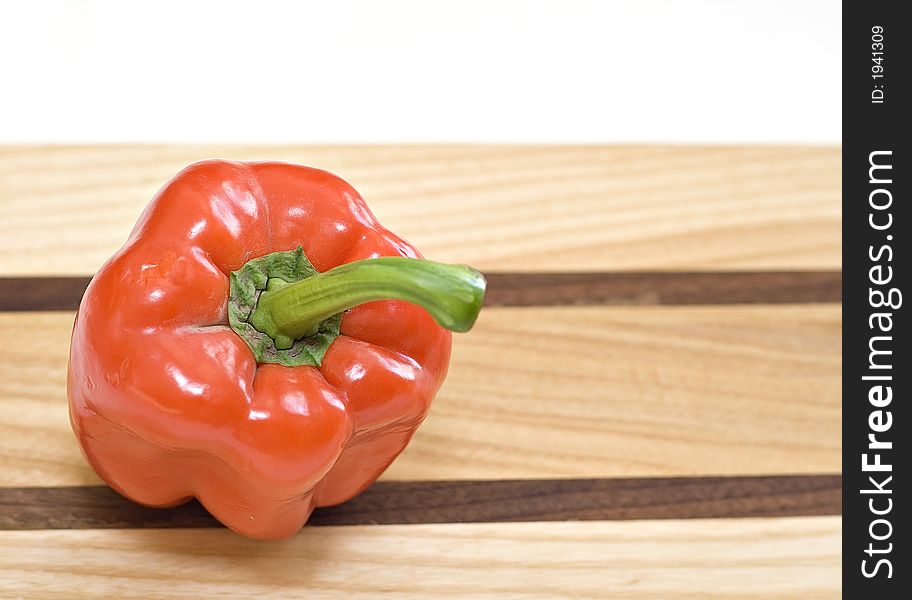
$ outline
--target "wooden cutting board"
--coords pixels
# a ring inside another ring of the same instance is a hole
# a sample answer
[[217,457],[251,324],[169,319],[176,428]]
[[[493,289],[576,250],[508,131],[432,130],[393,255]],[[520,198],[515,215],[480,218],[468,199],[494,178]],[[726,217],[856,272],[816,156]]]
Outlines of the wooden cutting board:
[[[249,146],[0,146],[0,475],[0,597],[180,598],[257,596],[268,597],[483,596],[655,598],[832,598],[840,592],[840,425],[840,151],[839,147]],[[248,541],[216,525],[196,503],[170,510],[144,510],[107,490],[81,457],[67,419],[65,377],[69,330],[81,293],[95,269],[122,244],[142,209],[160,185],[189,162],[211,157],[289,160],[333,170],[358,188],[380,220],[435,260],[472,263],[489,275],[490,293],[476,330],[456,338],[449,378],[414,441],[378,484],[347,505],[318,511],[312,524],[284,543]]]

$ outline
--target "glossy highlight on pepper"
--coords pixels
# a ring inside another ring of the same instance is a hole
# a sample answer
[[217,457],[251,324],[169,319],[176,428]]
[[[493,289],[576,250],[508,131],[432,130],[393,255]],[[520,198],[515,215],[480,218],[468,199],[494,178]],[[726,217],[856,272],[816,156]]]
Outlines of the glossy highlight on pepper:
[[[278,162],[246,163],[208,160],[186,168],[160,190],[140,218],[127,242],[96,274],[83,297],[73,329],[68,375],[71,423],[87,459],[99,475],[121,494],[147,506],[170,507],[196,497],[221,522],[243,535],[268,539],[288,537],[300,529],[315,507],[342,503],[367,488],[406,446],[447,374],[452,330],[466,330],[474,321],[483,299],[484,278],[470,267],[427,262],[414,247],[381,226],[355,190],[340,178],[321,170]],[[247,329],[266,336],[280,353],[306,346],[310,356],[258,361],[253,348],[228,320],[231,275],[262,256],[297,252],[301,270],[296,275],[264,276],[250,292],[249,305],[231,304]]]

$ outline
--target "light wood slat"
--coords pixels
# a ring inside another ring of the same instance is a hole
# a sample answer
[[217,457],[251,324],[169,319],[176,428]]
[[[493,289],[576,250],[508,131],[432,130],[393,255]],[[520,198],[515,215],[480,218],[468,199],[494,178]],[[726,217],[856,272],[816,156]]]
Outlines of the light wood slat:
[[819,305],[772,307],[684,307],[505,309],[485,313],[473,334],[458,337],[451,373],[440,399],[416,439],[408,460],[394,463],[389,475],[400,479],[605,476],[660,476],[712,474],[825,473],[841,471],[840,307]]
[[362,146],[358,147],[230,146],[0,146],[0,274],[91,274],[122,244],[141,210],[157,189],[186,164],[205,158],[278,159],[323,167],[338,173],[359,189],[382,222],[436,260],[469,263],[483,270],[544,271],[678,269],[838,269],[840,265],[841,160],[839,147],[505,146]]
[[[485,310],[472,333],[456,336],[450,375],[428,418],[407,450],[385,476],[399,480],[831,473],[840,472],[840,307],[833,305],[781,305],[774,306],[501,308]],[[0,404],[5,416],[0,422],[0,486],[74,485],[98,482],[78,452],[68,421],[65,392],[65,368],[72,313],[0,313]]]
[[409,598],[447,597],[610,598],[684,600],[831,599],[840,593],[840,517],[810,517],[773,519],[384,526],[307,528],[289,541],[259,544],[225,530],[109,530],[0,532],[0,590],[34,599],[73,597],[74,590],[93,598],[182,598],[245,597],[371,598],[384,593]]

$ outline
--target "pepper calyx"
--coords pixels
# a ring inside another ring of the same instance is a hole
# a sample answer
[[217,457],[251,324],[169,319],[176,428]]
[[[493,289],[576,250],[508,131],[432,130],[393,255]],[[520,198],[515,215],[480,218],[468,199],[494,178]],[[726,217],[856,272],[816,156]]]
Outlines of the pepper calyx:
[[314,330],[296,339],[283,335],[271,336],[262,330],[270,330],[267,323],[259,322],[267,313],[256,310],[256,318],[252,318],[261,295],[266,291],[276,291],[293,283],[319,274],[300,247],[295,250],[271,253],[248,261],[239,269],[231,273],[229,279],[229,295],[227,307],[229,325],[249,346],[258,363],[275,363],[287,366],[320,366],[327,349],[339,334],[342,314],[338,313],[321,321]]

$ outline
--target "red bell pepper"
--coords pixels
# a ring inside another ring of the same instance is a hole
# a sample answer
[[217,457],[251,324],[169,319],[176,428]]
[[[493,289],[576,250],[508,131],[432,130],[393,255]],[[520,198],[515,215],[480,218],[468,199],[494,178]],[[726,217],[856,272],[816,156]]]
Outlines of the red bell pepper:
[[86,457],[98,474],[120,494],[151,507],[174,506],[195,497],[219,520],[237,532],[259,539],[291,536],[305,523],[314,508],[344,502],[367,488],[406,446],[444,380],[450,355],[451,331],[470,329],[484,298],[484,278],[471,267],[425,262],[415,248],[381,226],[352,186],[328,172],[291,164],[208,161],[188,166],[160,191],[142,215],[125,245],[96,273],[80,305],[72,335],[68,379],[71,422]]

